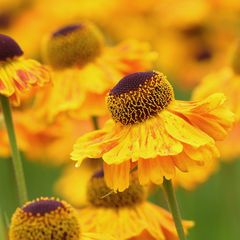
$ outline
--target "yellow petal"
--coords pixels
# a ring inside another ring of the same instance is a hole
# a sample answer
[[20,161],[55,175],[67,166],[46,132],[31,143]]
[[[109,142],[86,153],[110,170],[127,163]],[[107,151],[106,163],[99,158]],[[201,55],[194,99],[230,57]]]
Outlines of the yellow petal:
[[180,117],[168,111],[163,111],[159,114],[164,118],[164,124],[168,133],[174,138],[184,143],[197,147],[204,145],[208,143],[213,142],[213,139],[211,138],[206,134],[197,128],[188,123],[187,121]]

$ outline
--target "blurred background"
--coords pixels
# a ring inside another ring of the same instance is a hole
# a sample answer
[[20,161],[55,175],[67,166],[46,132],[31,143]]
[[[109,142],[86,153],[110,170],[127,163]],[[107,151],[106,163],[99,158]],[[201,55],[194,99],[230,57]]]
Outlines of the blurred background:
[[[158,52],[158,57],[153,67],[167,75],[169,80],[174,84],[176,99],[190,100],[192,92],[206,75],[231,65],[234,51],[239,40],[240,30],[240,2],[236,0],[182,0],[178,1],[170,0],[138,0],[134,1],[120,0],[94,0],[90,1],[76,0],[0,0],[0,33],[12,36],[24,50],[26,56],[42,61],[41,55],[42,41],[43,37],[50,32],[65,24],[72,23],[87,19],[96,24],[103,32],[107,45],[112,46],[126,39],[133,39],[148,42],[152,50]],[[178,186],[177,194],[184,219],[193,219],[197,224],[190,232],[188,240],[238,240],[240,235],[240,189],[238,185],[240,181],[240,157],[236,154],[226,159],[220,160],[217,167],[205,178],[196,183],[190,188]],[[42,196],[55,196],[64,197],[71,195],[71,191],[62,192],[58,189],[62,187],[76,188],[72,193],[81,192],[81,175],[71,179],[66,177],[70,171],[69,166],[74,167],[69,158],[65,157],[64,161],[50,160],[44,161],[37,159],[30,159],[22,152],[27,185],[30,199]],[[0,210],[8,221],[17,205],[13,174],[11,170],[11,162],[7,153],[1,150],[5,147],[0,142],[0,152],[2,156],[0,160]],[[150,196],[150,200],[162,206],[166,206],[162,193],[159,189]],[[58,182],[66,176],[63,186]],[[4,137],[0,129],[0,139]],[[3,124],[0,117],[0,128]]]

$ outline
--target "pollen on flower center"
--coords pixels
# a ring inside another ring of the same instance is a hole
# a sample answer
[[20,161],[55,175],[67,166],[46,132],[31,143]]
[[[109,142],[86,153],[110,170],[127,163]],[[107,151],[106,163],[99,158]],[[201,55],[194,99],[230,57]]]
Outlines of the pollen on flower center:
[[11,222],[10,227],[9,235],[11,240],[30,240],[35,239],[70,240],[79,240],[80,234],[80,228],[77,216],[76,210],[70,205],[64,201],[57,200],[48,198],[40,198],[27,203],[21,208],[18,208],[13,215]]
[[88,199],[89,202],[96,207],[116,208],[136,205],[137,204],[145,200],[145,195],[144,188],[138,183],[137,179],[133,179],[130,184],[129,188],[122,192],[112,192],[112,190],[107,187],[105,182],[104,179],[104,175],[103,171],[99,171],[94,174],[89,182],[88,187],[87,195]]
[[171,85],[163,74],[155,71],[149,72],[139,72],[131,74],[123,78],[109,93],[107,97],[107,102],[108,108],[111,113],[113,118],[116,122],[120,122],[125,125],[129,124],[133,124],[142,122],[154,116],[169,105],[170,102],[174,99],[174,95],[173,90]]
[[5,60],[9,59],[23,55],[23,52],[19,45],[17,44],[15,40],[14,41],[11,37],[1,34],[0,35],[0,61],[7,61]]
[[34,215],[40,214],[41,215],[45,215],[43,214],[49,213],[56,210],[58,208],[64,208],[64,206],[62,203],[62,202],[54,200],[55,199],[42,199],[44,200],[36,201],[35,201],[25,206],[23,209],[24,212],[30,213]]
[[90,62],[96,58],[101,52],[103,44],[103,39],[102,35],[98,29],[93,25],[89,23],[81,23],[79,24],[75,24],[69,25],[59,29],[50,36],[45,45],[44,53],[46,60],[52,67],[56,69],[60,69],[69,67],[76,66],[80,67]]

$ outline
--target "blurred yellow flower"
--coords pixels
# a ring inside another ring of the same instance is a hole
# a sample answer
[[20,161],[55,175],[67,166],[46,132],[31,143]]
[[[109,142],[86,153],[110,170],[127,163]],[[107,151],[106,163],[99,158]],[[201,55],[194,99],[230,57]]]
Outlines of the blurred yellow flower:
[[[18,137],[19,148],[23,151],[26,156],[28,160],[31,160],[54,165],[60,165],[70,161],[69,154],[71,152],[72,146],[80,134],[86,133],[94,129],[94,128],[90,119],[88,120],[77,121],[64,117],[59,118],[58,120],[50,124],[46,124],[46,122],[42,121],[37,117],[36,113],[36,109],[31,108],[20,111],[13,111],[13,117],[15,124],[16,133]],[[6,129],[4,124],[1,120],[2,116],[0,111],[0,156],[6,157],[10,156],[10,150],[7,135]],[[100,117],[99,122],[100,126],[103,125],[104,119]]]
[[[13,117],[16,133],[18,137],[18,142],[19,148],[26,156],[27,160],[40,162],[45,164],[56,165],[61,165],[69,162],[70,160],[69,154],[71,151],[73,145],[79,136],[79,134],[84,134],[95,129],[91,120],[92,119],[84,120],[74,120],[67,117],[63,116],[50,124],[46,124],[46,122],[39,119],[36,113],[36,109],[31,107],[26,109],[14,109],[13,113]],[[11,155],[10,150],[6,128],[3,119],[2,113],[0,111],[0,157],[8,157]],[[106,117],[102,117],[98,119],[99,128],[103,126],[106,120]]]
[[214,92],[223,92],[226,96],[226,103],[235,115],[235,122],[233,128],[227,137],[224,141],[218,143],[219,148],[221,152],[222,158],[227,161],[233,160],[236,157],[240,155],[240,150],[238,146],[240,138],[239,139],[240,125],[240,97],[239,93],[240,87],[240,75],[234,71],[231,67],[225,67],[218,71],[210,74],[205,77],[202,81],[195,89],[192,97],[194,100],[204,98],[210,94]]
[[9,97],[12,103],[17,106],[20,105],[20,96],[25,92],[35,85],[42,86],[46,83],[50,81],[50,76],[46,68],[35,60],[27,59],[22,58],[23,52],[19,45],[10,37],[2,34],[0,34],[0,94]]
[[82,232],[79,223],[78,219],[78,215],[76,211],[71,205],[64,201],[56,200],[53,198],[41,198],[28,202],[22,207],[17,209],[13,215],[10,226],[9,236],[9,240],[30,240],[34,239],[41,240],[49,239],[56,240],[94,240],[96,239],[107,240],[114,239],[110,237],[101,236],[101,234],[97,234]]
[[[79,210],[81,226],[83,230],[98,233],[104,233],[112,235],[118,240],[124,240],[128,239],[135,240],[152,240],[156,239],[161,240],[179,240],[171,214],[162,208],[146,201],[146,193],[142,186],[138,183],[136,179],[132,179],[129,188],[122,192],[113,193],[109,194],[110,190],[105,183],[102,170],[95,173],[89,182],[87,194],[89,203],[86,207]],[[187,234],[189,228],[193,226],[193,222],[189,221],[183,221],[184,231]]]
[[238,94],[240,87],[240,75],[235,73],[232,68],[228,67],[225,67],[218,71],[209,74],[203,78],[201,82],[194,90],[192,99],[201,99],[213,93],[220,92],[224,93],[226,97],[226,103],[229,107],[235,114],[236,121],[240,121],[240,95]]
[[[45,0],[0,0],[0,7],[2,2],[2,1],[6,1],[6,8],[2,7],[3,11],[0,20],[0,27],[6,34],[14,37],[25,50],[26,55],[36,58],[40,56],[40,49],[42,37],[45,34],[59,26],[73,21],[77,21],[83,19],[88,19],[99,23],[102,18],[110,20],[107,12],[111,12],[111,9],[116,6],[117,0],[107,1],[109,0],[95,0],[90,2],[83,0],[73,0],[69,1],[63,0],[50,0],[52,1]],[[22,2],[20,8],[17,2]]]
[[225,98],[223,94],[214,94],[201,101],[193,101],[188,102],[175,100],[172,87],[165,76],[161,73],[154,71],[150,72],[140,72],[128,75],[120,81],[109,93],[107,97],[108,107],[112,115],[113,120],[109,120],[103,128],[103,129],[86,134],[79,138],[74,146],[71,158],[77,162],[78,167],[85,158],[103,158],[104,162],[105,179],[108,186],[115,190],[123,191],[129,186],[129,173],[132,168],[137,165],[138,176],[141,184],[146,184],[150,182],[161,184],[164,178],[169,179],[175,178],[175,168],[187,173],[194,167],[203,165],[205,161],[209,161],[218,156],[218,151],[215,145],[215,140],[219,140],[224,138],[233,121],[233,115],[224,105]]
[[89,23],[80,23],[82,24],[69,25],[57,31],[46,41],[45,48],[45,57],[52,67],[53,71],[52,76],[54,84],[40,94],[36,101],[36,105],[39,110],[39,114],[49,121],[53,121],[60,113],[68,113],[75,117],[82,119],[95,115],[103,115],[107,113],[104,102],[105,94],[116,81],[124,75],[136,71],[143,69],[144,70],[150,68],[154,59],[156,58],[156,53],[150,51],[148,44],[132,40],[125,41],[114,47],[104,47],[102,41],[101,35],[97,29]]
[[100,167],[99,161],[96,158],[95,162],[93,162],[85,161],[80,169],[75,168],[72,164],[66,167],[63,172],[59,179],[57,181],[54,188],[56,193],[66,200],[71,204],[76,207],[79,207],[87,204],[87,185],[94,171]]
[[172,76],[173,81],[180,87],[184,89],[191,88],[197,84],[203,76],[214,69],[218,69],[225,65],[231,44],[238,38],[237,27],[239,20],[238,14],[233,11],[227,12],[223,5],[218,9],[215,5],[216,1],[196,0],[198,1],[184,0],[180,1],[168,0],[157,1],[153,0],[147,1],[134,1],[134,3],[128,3],[128,1],[122,0],[117,8],[108,14],[112,16],[118,15],[118,19],[113,17],[113,21],[105,20],[102,24],[110,36],[114,39],[121,40],[129,36],[141,40],[147,40],[159,54],[158,65],[162,70]]

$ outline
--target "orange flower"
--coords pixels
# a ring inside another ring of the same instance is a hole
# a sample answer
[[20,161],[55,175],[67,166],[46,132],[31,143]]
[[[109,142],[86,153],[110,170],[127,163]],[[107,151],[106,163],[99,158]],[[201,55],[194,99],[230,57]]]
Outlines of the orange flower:
[[46,68],[36,61],[30,59],[26,61],[22,56],[23,52],[19,45],[11,38],[5,35],[0,34],[0,94],[10,97],[11,102],[15,105],[20,105],[20,96],[25,92],[35,85],[42,86],[50,80],[48,72]]
[[[50,124],[46,124],[46,122],[39,119],[36,113],[36,109],[31,108],[23,111],[13,111],[13,118],[14,120],[16,133],[18,137],[18,141],[19,147],[25,154],[29,160],[37,161],[50,164],[57,165],[63,164],[69,161],[69,153],[71,150],[74,143],[78,137],[79,134],[83,134],[90,131],[94,129],[93,125],[90,119],[88,120],[77,121],[64,117],[59,118],[58,120]],[[6,129],[4,124],[1,120],[1,112],[0,115],[0,156],[4,156],[8,157],[10,155],[10,151],[9,146]],[[100,127],[105,122],[105,118],[100,118],[99,123]]]
[[[113,193],[109,194],[110,190],[106,185],[104,181],[103,172],[99,171],[94,174],[89,182],[87,191],[88,203],[86,207],[79,210],[80,218],[79,220],[84,231],[98,233],[103,233],[111,235],[118,240],[123,240],[127,239],[132,240],[152,240],[156,239],[161,240],[178,240],[178,237],[172,217],[170,213],[164,209],[151,203],[146,200],[146,191],[137,181],[133,176],[129,188],[122,192]],[[194,222],[182,220],[185,233],[187,234],[189,228],[193,226]]]
[[110,47],[104,46],[101,34],[97,28],[89,23],[80,23],[82,24],[69,25],[59,30],[50,36],[45,45],[45,57],[47,61],[53,69],[52,77],[54,84],[39,96],[36,102],[36,106],[39,106],[39,114],[51,122],[61,113],[68,113],[77,118],[84,119],[94,115],[106,115],[107,111],[105,107],[104,100],[105,95],[112,85],[116,83],[124,74],[140,70],[149,68],[157,55],[150,51],[148,44],[139,42],[132,40],[125,41],[114,47]]
[[101,167],[101,163],[100,161],[96,159],[95,161],[91,162],[87,161],[83,163],[81,169],[79,169],[75,168],[72,164],[65,167],[65,168],[62,174],[55,184],[54,188],[56,193],[60,196],[66,200],[71,204],[76,207],[81,207],[87,204],[87,185],[92,176],[93,172]]
[[226,67],[218,71],[210,74],[205,77],[199,85],[195,88],[192,99],[198,99],[203,98],[210,94],[214,92],[221,92],[225,94],[227,99],[226,102],[227,106],[231,109],[234,114],[235,112],[235,122],[233,128],[230,133],[224,141],[218,143],[219,148],[221,152],[223,160],[230,161],[234,159],[235,157],[239,156],[240,152],[238,145],[239,143],[240,119],[240,97],[239,93],[240,85],[240,75],[233,70],[231,67]]
[[172,87],[163,74],[154,71],[152,72],[142,72],[131,74],[122,79],[109,93],[107,97],[107,103],[113,119],[108,121],[103,129],[86,134],[78,139],[71,154],[71,158],[77,162],[78,167],[85,158],[103,158],[104,162],[105,179],[109,187],[115,190],[122,191],[128,187],[129,183],[129,175],[130,169],[137,165],[138,176],[141,184],[146,184],[150,182],[161,184],[164,178],[171,179],[175,177],[176,168],[184,172],[191,171],[192,168],[203,165],[205,161],[209,161],[218,156],[218,151],[215,145],[215,140],[219,140],[224,138],[233,121],[233,114],[224,106],[225,98],[223,94],[214,94],[203,100],[188,102],[175,100]]
[[53,198],[40,198],[24,204],[21,208],[17,208],[15,212],[12,217],[9,234],[9,239],[14,240],[29,240],[36,239],[41,240],[45,239],[60,240],[64,239],[67,240],[114,240],[112,237],[101,234],[96,234],[82,231],[78,219],[79,218],[77,212],[71,205],[64,201],[57,200]]

